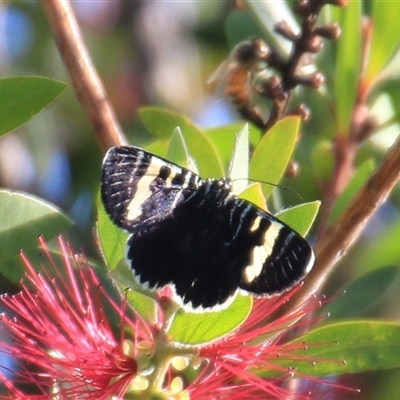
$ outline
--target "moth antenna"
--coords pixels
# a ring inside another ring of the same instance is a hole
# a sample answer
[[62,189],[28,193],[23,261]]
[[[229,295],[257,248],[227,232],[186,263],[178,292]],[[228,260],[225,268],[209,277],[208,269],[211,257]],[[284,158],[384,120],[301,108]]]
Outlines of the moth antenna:
[[260,180],[248,178],[236,178],[231,181],[241,180],[245,180],[250,181],[254,183],[259,183],[268,185],[282,189],[289,191],[296,195],[300,200],[303,200],[303,198],[298,192],[291,188],[283,185],[271,183],[271,182]]

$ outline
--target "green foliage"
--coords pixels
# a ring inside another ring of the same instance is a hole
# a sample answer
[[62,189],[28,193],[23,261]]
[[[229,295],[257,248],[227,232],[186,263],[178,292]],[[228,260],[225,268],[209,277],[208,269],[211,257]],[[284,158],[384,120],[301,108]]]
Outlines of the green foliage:
[[143,123],[152,135],[156,137],[164,140],[170,137],[176,127],[180,128],[185,139],[186,145],[191,155],[197,160],[197,164],[201,175],[205,178],[210,177],[219,177],[224,175],[223,170],[222,163],[213,145],[204,132],[187,118],[167,110],[155,107],[144,107],[138,111]]
[[37,239],[39,235],[43,235],[45,239],[50,240],[57,234],[63,233],[72,225],[72,221],[67,217],[57,208],[43,200],[28,194],[6,190],[0,190],[0,214],[1,218],[0,233],[0,272],[13,282],[18,283],[24,273],[24,268],[19,257],[19,250],[29,251],[34,249],[36,254],[39,243]]
[[372,270],[357,277],[340,288],[338,297],[326,305],[321,312],[329,312],[330,317],[335,319],[354,318],[360,317],[367,310],[378,303],[390,286],[394,284],[395,280],[399,275],[399,266],[387,266]]
[[314,202],[306,203],[298,205],[288,209],[286,209],[277,214],[278,217],[292,228],[303,236],[304,236],[308,233],[312,226],[318,213],[320,205],[319,200]]
[[359,191],[371,175],[373,171],[375,166],[373,160],[366,160],[355,172],[344,191],[340,195],[337,199],[332,209],[331,216],[331,221],[334,221],[346,208],[354,197]]
[[248,296],[238,295],[232,305],[227,308],[217,312],[196,313],[190,312],[185,312],[181,310],[177,313],[168,332],[172,340],[187,345],[199,345],[207,343],[223,337],[235,330],[247,319],[252,307],[252,298]]
[[296,360],[296,368],[298,372],[316,376],[321,376],[354,373],[365,371],[374,371],[400,367],[400,325],[395,323],[375,321],[364,321],[360,320],[330,324],[314,330],[292,342],[300,344],[304,343],[303,349],[296,352],[299,356],[307,357],[307,361]]
[[[134,310],[143,318],[150,323],[153,324],[157,323],[157,306],[155,301],[150,295],[149,291],[146,292],[135,280],[131,270],[122,258],[114,270],[112,270],[111,275],[122,292],[126,290],[127,296],[127,300]],[[120,243],[124,248],[126,242],[124,241]]]
[[[238,296],[229,307],[219,312],[195,313],[179,311],[173,319],[169,332],[172,340],[185,344],[200,345],[224,336],[236,329],[245,321],[251,310],[252,302],[250,297]],[[126,287],[134,288],[135,292],[129,292],[129,303],[147,320],[153,321],[155,317],[155,306],[151,292],[141,289],[137,284],[132,274],[121,261],[123,258],[127,234],[111,223],[102,205],[99,203],[97,229],[99,241],[103,256],[109,268],[113,270],[113,275],[122,290]],[[278,182],[285,169],[294,146],[299,125],[299,118],[290,118],[283,121],[271,131],[270,141],[263,140],[255,150],[252,162],[253,171],[262,170],[266,167],[261,161],[261,157],[279,159],[268,146],[277,145],[284,156],[283,160],[277,161],[278,166],[269,170],[268,179]],[[319,206],[318,201],[285,210],[282,214],[282,219],[299,232],[305,234],[310,228],[316,216]],[[248,129],[244,126],[237,138],[231,169],[233,179],[246,178],[247,174],[249,135]],[[173,161],[185,160],[190,163],[191,155],[184,128],[175,129],[168,146],[168,154]],[[265,203],[265,197],[257,190],[247,191],[244,197],[264,207]],[[180,121],[181,125],[190,130],[194,127],[188,119],[177,114],[170,114],[171,121]],[[150,114],[161,112],[158,110],[145,111],[145,118],[153,121]],[[169,126],[173,123],[168,121],[168,114],[162,111],[164,125]],[[205,155],[206,161],[214,152],[213,148],[208,148],[210,154]],[[282,140],[282,132],[292,140]],[[194,157],[195,164],[199,164],[198,159]],[[153,126],[157,125],[152,121]]]
[[[275,124],[268,133],[263,137],[253,154],[250,165],[250,177],[255,180],[277,184],[281,179],[291,158],[298,135],[300,120],[298,117],[289,117]],[[263,188],[263,192],[266,198],[268,198],[274,187],[266,184]]]
[[[221,158],[223,162],[224,166],[229,164],[230,160],[231,160],[235,145],[232,135],[236,134],[242,130],[244,123],[242,122],[237,122],[232,124],[218,127],[214,128],[210,128],[204,129],[209,139],[213,144]],[[261,139],[261,134],[260,130],[251,124],[247,124],[247,128],[249,132],[249,140],[252,147],[256,147]]]
[[400,27],[397,16],[399,15],[400,10],[400,6],[399,2],[389,2],[376,0],[372,2],[371,22],[372,20],[372,40],[368,66],[365,75],[365,80],[371,83],[377,79],[381,73],[383,69],[394,55],[395,51],[398,51],[399,47]]
[[109,269],[113,271],[124,257],[125,245],[128,235],[127,233],[117,227],[110,219],[104,208],[99,195],[98,197],[98,203],[97,222],[96,226],[97,230],[97,235],[99,239],[99,244],[102,255]]
[[361,61],[361,17],[362,3],[357,1],[350,1],[347,7],[341,10],[340,25],[342,30],[342,34],[337,46],[335,89],[336,102],[337,130],[338,134],[347,134],[349,131],[349,127],[356,99],[358,86],[358,78],[360,73]]
[[0,136],[15,129],[30,119],[46,106],[63,93],[69,87],[66,83],[43,77],[16,77],[0,79]]

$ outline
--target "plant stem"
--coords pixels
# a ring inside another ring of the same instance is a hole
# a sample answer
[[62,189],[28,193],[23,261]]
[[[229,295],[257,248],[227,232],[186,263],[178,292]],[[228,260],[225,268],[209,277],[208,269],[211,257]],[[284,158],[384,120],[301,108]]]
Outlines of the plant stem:
[[42,0],[42,4],[47,13],[48,19],[54,33],[60,54],[71,78],[73,87],[77,97],[92,125],[98,142],[101,149],[105,151],[112,146],[126,144],[127,141],[117,121],[114,111],[109,102],[104,88],[100,79],[93,65],[89,54],[83,41],[77,22],[70,4],[68,0]]
[[310,273],[305,281],[304,286],[296,293],[288,304],[279,310],[279,314],[287,313],[289,310],[297,307],[313,294],[319,291],[334,268],[337,262],[349,249],[352,245],[359,237],[365,226],[371,217],[379,207],[387,198],[400,177],[400,139],[398,139],[374,173],[355,197],[349,206],[327,231],[325,235],[317,243],[315,247],[316,259],[316,264],[314,268]]

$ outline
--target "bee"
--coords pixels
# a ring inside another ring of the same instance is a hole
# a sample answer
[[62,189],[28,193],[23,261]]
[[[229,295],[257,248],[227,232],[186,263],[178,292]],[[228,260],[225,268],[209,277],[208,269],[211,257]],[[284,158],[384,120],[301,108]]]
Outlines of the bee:
[[267,69],[268,59],[271,53],[270,49],[262,39],[258,38],[251,38],[253,39],[241,42],[235,46],[228,58],[223,62],[209,78],[208,83],[218,82],[217,90],[221,89],[222,86],[226,95],[230,97],[233,103],[243,118],[248,119],[260,127],[265,127],[265,122],[259,110],[252,105],[252,96],[255,90],[254,89],[255,82],[261,73],[265,73]]

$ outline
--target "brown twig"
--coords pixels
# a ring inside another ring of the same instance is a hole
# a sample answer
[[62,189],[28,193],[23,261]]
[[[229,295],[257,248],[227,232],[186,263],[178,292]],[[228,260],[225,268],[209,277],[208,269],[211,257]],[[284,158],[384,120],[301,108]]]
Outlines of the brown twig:
[[305,281],[304,285],[293,297],[288,303],[279,310],[279,314],[288,312],[289,309],[294,309],[300,305],[314,293],[319,291],[332,271],[338,261],[346,253],[353,243],[357,240],[368,221],[381,204],[386,200],[394,186],[398,181],[400,177],[400,138],[388,153],[378,169],[374,173],[348,207],[328,230],[326,235],[316,244],[315,250],[317,261],[315,266]]
[[92,125],[99,144],[102,150],[105,151],[111,146],[126,144],[126,139],[117,121],[113,109],[108,101],[106,93],[101,81],[92,63],[91,59],[84,43],[76,20],[70,4],[68,0],[42,0],[42,4],[47,13],[49,22],[54,33],[60,54],[72,80],[72,84],[76,94]]
[[324,25],[318,26],[317,22],[320,11],[326,4],[331,3],[339,6],[343,6],[342,2],[323,0],[297,0],[295,4],[295,12],[299,15],[302,20],[302,26],[299,34],[295,34],[289,25],[284,21],[277,23],[274,28],[274,31],[293,43],[291,54],[287,60],[283,63],[278,57],[278,62],[275,66],[271,56],[270,64],[275,67],[280,76],[282,94],[278,97],[274,96],[269,96],[272,100],[272,107],[269,118],[266,124],[267,129],[271,127],[279,120],[288,114],[288,110],[292,95],[293,90],[299,85],[304,85],[318,89],[324,82],[324,76],[318,71],[306,76],[299,74],[304,63],[306,54],[316,54],[321,51],[323,45],[321,37],[333,40],[337,39],[340,34],[340,30],[337,24]]
[[326,234],[333,205],[340,194],[348,184],[354,172],[354,162],[360,144],[372,134],[376,129],[378,125],[376,118],[370,115],[370,111],[366,102],[368,92],[365,91],[365,86],[363,82],[364,69],[366,68],[371,42],[370,38],[371,34],[370,21],[365,20],[363,24],[363,42],[361,56],[361,69],[359,73],[360,78],[359,85],[357,89],[357,96],[348,132],[339,132],[336,137],[333,143],[334,167],[334,172],[331,180],[324,184],[322,188],[323,192],[323,196],[320,221],[317,234],[317,239],[321,239]]

